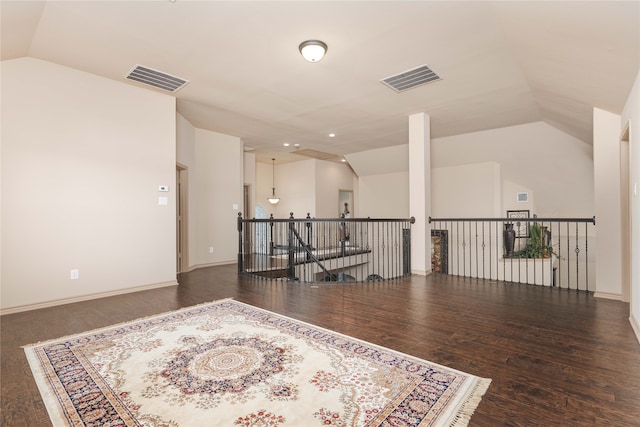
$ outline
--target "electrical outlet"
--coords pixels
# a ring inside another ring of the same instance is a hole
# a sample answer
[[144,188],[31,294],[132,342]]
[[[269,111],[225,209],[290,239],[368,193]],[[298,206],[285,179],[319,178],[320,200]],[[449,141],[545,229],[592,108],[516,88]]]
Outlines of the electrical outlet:
[[73,280],[78,280],[79,278],[79,270],[77,269],[71,269],[70,272],[70,279]]
[[214,253],[214,247],[212,246],[210,247],[209,248],[209,252],[210,254]]

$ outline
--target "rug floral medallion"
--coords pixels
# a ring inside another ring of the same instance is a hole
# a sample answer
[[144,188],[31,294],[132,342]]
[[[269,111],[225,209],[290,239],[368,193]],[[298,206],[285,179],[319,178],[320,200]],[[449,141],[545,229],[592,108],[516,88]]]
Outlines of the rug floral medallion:
[[54,426],[138,426],[161,427],[235,426],[285,427],[342,426],[419,426],[466,425],[490,381],[352,338],[229,299],[184,309],[128,323],[25,347],[28,360]]

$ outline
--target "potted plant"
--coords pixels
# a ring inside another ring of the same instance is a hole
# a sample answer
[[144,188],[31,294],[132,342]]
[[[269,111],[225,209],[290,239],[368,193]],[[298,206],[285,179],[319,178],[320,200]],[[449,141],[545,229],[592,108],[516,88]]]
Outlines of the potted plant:
[[524,258],[549,258],[553,255],[558,255],[554,252],[550,242],[550,232],[544,227],[536,223],[529,224],[529,238],[525,248],[515,253],[515,257]]

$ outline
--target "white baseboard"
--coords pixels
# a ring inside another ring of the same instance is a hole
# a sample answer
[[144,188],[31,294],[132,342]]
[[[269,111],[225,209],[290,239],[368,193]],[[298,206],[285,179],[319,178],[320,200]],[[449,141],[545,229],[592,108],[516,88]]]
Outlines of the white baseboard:
[[196,264],[188,267],[187,273],[197,269],[209,267],[219,266],[223,265],[236,264],[238,260],[231,260],[229,261],[225,261],[212,263],[200,264]]
[[431,274],[432,271],[430,270],[414,270],[412,269],[411,273],[417,275],[425,276]]
[[613,300],[622,301],[622,295],[617,293],[597,292],[595,292],[594,295],[595,298],[600,298]]
[[176,286],[179,284],[175,281],[171,281],[167,282],[158,283],[111,291],[86,295],[44,302],[0,309],[0,315],[10,314],[50,307],[72,303],[79,302],[101,298],[119,295],[170,286]]
[[632,313],[629,318],[630,323],[633,330],[636,336],[637,341],[640,343],[640,325],[633,315]]

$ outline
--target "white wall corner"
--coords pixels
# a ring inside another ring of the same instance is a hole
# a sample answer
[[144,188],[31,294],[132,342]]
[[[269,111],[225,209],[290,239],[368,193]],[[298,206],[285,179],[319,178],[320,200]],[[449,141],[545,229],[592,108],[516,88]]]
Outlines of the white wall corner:
[[596,262],[596,290],[601,295],[622,295],[622,280],[621,226],[620,207],[621,203],[620,190],[620,150],[621,116],[599,109],[594,107],[593,114],[593,148],[594,192],[595,214],[597,221]]
[[637,340],[640,344],[640,325],[632,313],[629,318],[630,323],[633,330],[635,334]]

